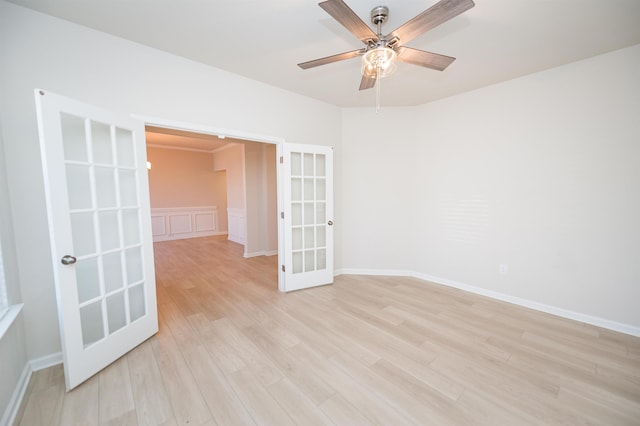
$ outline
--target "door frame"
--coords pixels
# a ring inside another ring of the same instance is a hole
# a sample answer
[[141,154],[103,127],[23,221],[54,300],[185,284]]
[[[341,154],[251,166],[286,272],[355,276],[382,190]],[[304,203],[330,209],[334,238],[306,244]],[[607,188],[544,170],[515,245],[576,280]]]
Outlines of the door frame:
[[[232,138],[254,142],[272,144],[276,145],[276,188],[278,212],[284,211],[284,203],[282,191],[284,172],[282,165],[278,159],[283,155],[283,147],[286,142],[285,138],[281,137],[251,133],[234,129],[223,128],[156,117],[137,114],[131,114],[132,118],[142,121],[145,125],[164,128],[217,136],[221,135]],[[277,221],[278,239],[278,290],[282,292],[286,291],[284,279],[284,274],[280,266],[284,260],[284,227],[280,216]],[[247,229],[246,219],[248,215],[245,213],[245,229]],[[246,198],[246,186],[244,189]]]

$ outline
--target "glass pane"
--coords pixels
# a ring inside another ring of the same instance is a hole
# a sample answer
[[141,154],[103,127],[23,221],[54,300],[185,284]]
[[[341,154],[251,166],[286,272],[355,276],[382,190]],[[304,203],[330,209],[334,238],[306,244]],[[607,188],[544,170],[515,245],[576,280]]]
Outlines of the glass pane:
[[70,217],[73,246],[73,255],[77,257],[95,253],[96,249],[94,228],[93,217],[94,217],[93,213],[72,213]]
[[80,260],[75,264],[76,281],[79,303],[83,303],[100,295],[99,277],[97,257]]
[[113,164],[112,146],[111,143],[110,126],[102,123],[91,122],[93,153],[93,163],[109,164]]
[[316,224],[324,224],[327,222],[326,215],[326,203],[322,202],[318,202],[317,204],[316,202]]
[[122,272],[121,252],[110,253],[103,256],[103,269],[105,292],[108,293],[121,288],[124,286]]
[[318,250],[317,251],[317,268],[318,270],[322,270],[326,269],[326,250],[322,249]]
[[304,176],[314,176],[314,155],[312,154],[304,154],[304,165],[303,163],[304,171]]
[[291,153],[291,175],[294,176],[302,176],[301,155],[300,153]]
[[120,242],[118,220],[118,216],[116,211],[105,211],[99,213],[100,232],[101,240],[101,246],[103,251],[115,249],[120,247]]
[[305,271],[307,272],[316,270],[315,269],[315,253],[313,250],[309,250],[304,252],[305,262]]
[[293,178],[291,180],[291,200],[294,201],[301,201],[302,199],[302,188],[301,179]]
[[123,226],[123,235],[125,247],[126,246],[132,245],[140,243],[140,234],[138,216],[138,210],[134,209],[128,210],[123,210],[122,214]]
[[313,200],[315,199],[314,192],[314,180],[312,179],[306,178],[308,179],[304,179],[304,200],[306,201]]
[[96,192],[97,204],[98,208],[116,207],[117,204],[116,197],[114,168],[96,167],[95,170]]
[[110,296],[106,299],[107,309],[107,313],[109,332],[111,334],[126,325],[126,314],[124,296],[124,292],[119,292],[115,294]]
[[118,165],[122,167],[135,167],[135,151],[134,146],[133,135],[131,131],[119,128],[116,128],[116,145],[117,149]]
[[144,285],[140,284],[130,288],[129,291],[129,299],[130,317],[130,321],[132,322],[141,317],[145,315],[146,311],[145,304],[144,289]]
[[314,235],[315,227],[305,227],[304,230],[304,247],[307,248],[314,248],[315,246],[315,237]]
[[315,223],[314,220],[314,203],[305,203],[304,206],[304,225],[311,225]]
[[323,179],[317,179],[316,182],[316,192],[315,196],[316,196],[315,200],[325,200],[326,198],[326,181]]
[[84,347],[85,347],[103,338],[104,336],[101,302],[100,300],[89,305],[80,308],[80,318],[83,342]]
[[127,283],[130,284],[134,283],[143,279],[142,259],[140,246],[135,248],[127,249],[125,252],[126,265],[127,279]]
[[325,155],[321,154],[317,154],[316,157],[316,168],[315,175],[321,177],[327,176],[326,175],[326,160]]
[[316,229],[316,247],[324,247],[326,244],[326,226],[317,226]]
[[84,119],[64,113],[61,113],[61,122],[63,142],[64,156],[65,160],[88,162],[85,130],[84,125]]
[[302,249],[302,229],[300,228],[296,228],[292,229],[292,249],[294,250],[298,250]]
[[89,166],[73,165],[68,164],[66,167],[66,173],[69,202],[69,208],[73,210],[76,209],[83,209],[92,208],[90,173]]
[[293,265],[292,269],[293,269],[292,273],[294,274],[303,272],[302,265],[302,252],[297,252],[292,254],[292,261]]
[[131,170],[120,170],[120,184],[121,206],[137,206],[138,203],[137,198],[137,189],[135,171]]
[[297,226],[302,225],[302,208],[301,204],[297,203],[298,204],[292,204],[292,225]]

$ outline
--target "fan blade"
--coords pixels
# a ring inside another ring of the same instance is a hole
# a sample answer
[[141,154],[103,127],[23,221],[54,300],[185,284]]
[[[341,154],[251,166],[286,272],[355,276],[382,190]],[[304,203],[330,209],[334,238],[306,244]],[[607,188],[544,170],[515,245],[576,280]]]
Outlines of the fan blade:
[[352,58],[360,55],[364,53],[366,49],[361,49],[359,50],[351,51],[313,60],[305,62],[298,64],[299,68],[306,69],[314,67],[331,63]]
[[341,0],[328,0],[318,4],[322,8],[337,21],[364,43],[367,44],[368,40],[376,41],[378,38],[374,31],[358,17],[352,9]]
[[448,67],[456,58],[429,52],[404,46],[401,46],[396,49],[397,55],[397,60],[403,62],[412,64],[440,71],[442,71]]
[[401,26],[389,34],[386,39],[391,41],[394,37],[398,37],[400,43],[404,44],[425,32],[426,32],[451,19],[473,7],[476,4],[471,0],[442,0]]
[[363,75],[361,81],[360,85],[359,90],[364,90],[369,89],[374,87],[376,82],[376,78],[375,76],[371,78]]

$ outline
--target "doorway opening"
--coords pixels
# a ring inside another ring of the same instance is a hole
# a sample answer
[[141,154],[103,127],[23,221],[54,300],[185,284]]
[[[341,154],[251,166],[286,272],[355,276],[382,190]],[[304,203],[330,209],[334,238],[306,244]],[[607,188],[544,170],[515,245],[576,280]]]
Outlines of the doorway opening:
[[[154,242],[202,237],[226,236],[228,240],[243,247],[242,258],[278,255],[278,185],[275,143],[243,139],[214,132],[194,131],[147,125],[146,130],[148,168],[153,238]],[[277,257],[272,262],[277,266]]]

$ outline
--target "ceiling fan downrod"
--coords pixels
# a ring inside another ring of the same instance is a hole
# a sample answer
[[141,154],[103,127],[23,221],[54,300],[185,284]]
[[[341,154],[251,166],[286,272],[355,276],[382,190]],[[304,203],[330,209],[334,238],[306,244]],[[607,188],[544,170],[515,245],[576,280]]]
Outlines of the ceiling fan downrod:
[[386,45],[382,39],[382,33],[381,28],[383,24],[387,22],[389,13],[388,7],[384,6],[377,6],[371,10],[371,21],[377,28],[378,42],[370,47],[377,47]]

